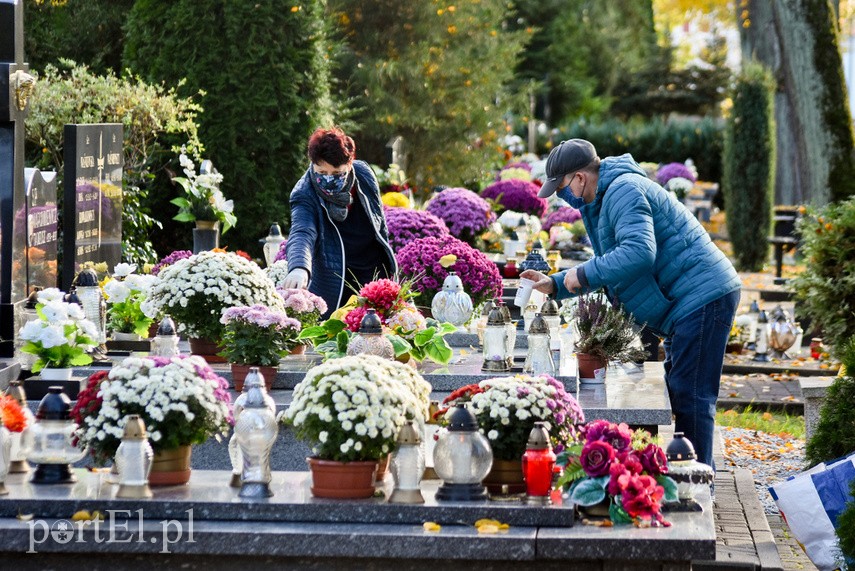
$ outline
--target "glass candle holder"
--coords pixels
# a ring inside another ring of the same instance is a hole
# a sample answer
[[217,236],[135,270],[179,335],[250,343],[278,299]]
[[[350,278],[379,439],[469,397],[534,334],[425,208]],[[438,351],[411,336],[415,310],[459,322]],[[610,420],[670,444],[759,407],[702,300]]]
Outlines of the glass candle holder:
[[410,504],[425,503],[420,490],[420,484],[425,468],[425,457],[419,433],[412,421],[408,421],[400,430],[397,439],[397,450],[392,456],[391,469],[395,485],[389,500],[390,503],[405,503]]
[[144,421],[139,415],[127,415],[123,437],[115,456],[115,462],[119,475],[118,479],[119,487],[116,493],[116,498],[149,498],[153,496],[148,484],[148,479],[153,460],[153,451],[149,442]]
[[434,463],[437,474],[443,482],[436,494],[437,501],[486,501],[488,497],[487,491],[482,482],[492,467],[493,459],[492,450],[488,441],[478,430],[478,424],[473,414],[464,406],[458,406],[452,411],[448,430],[439,437],[434,453]]

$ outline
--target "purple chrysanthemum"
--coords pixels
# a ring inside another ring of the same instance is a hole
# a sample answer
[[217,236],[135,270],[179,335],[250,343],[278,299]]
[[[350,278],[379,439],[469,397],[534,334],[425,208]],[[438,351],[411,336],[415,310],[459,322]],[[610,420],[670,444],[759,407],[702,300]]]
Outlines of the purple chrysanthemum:
[[443,220],[453,236],[459,239],[470,243],[488,227],[496,218],[489,204],[475,193],[465,188],[450,188],[441,191],[429,201],[426,207],[427,211]]
[[[400,272],[403,278],[417,278],[413,284],[413,290],[420,293],[416,299],[418,305],[422,307],[430,307],[432,300],[450,271],[454,271],[461,279],[465,290],[472,298],[473,303],[477,305],[486,300],[499,296],[502,290],[502,281],[497,266],[481,252],[461,241],[452,237],[437,238],[429,237],[415,240],[399,251],[397,257]],[[440,258],[450,254],[456,255],[456,261],[445,269],[440,263]]]
[[274,262],[282,260],[286,260],[287,240],[286,238],[280,245],[279,249],[275,258]]
[[537,196],[539,189],[534,183],[516,179],[509,179],[502,181],[496,182],[488,186],[481,192],[481,196],[486,199],[497,200],[503,209],[530,214],[541,217],[545,214],[547,207],[547,201]]
[[570,207],[562,207],[548,215],[542,226],[543,230],[548,232],[553,225],[560,223],[569,223],[571,224],[581,218],[581,214],[577,209]]
[[449,235],[449,231],[444,221],[430,212],[394,207],[383,207],[389,235],[389,242],[392,248],[396,252],[414,240],[426,237],[435,237],[440,238]]
[[151,274],[157,276],[162,269],[182,259],[190,258],[193,254],[190,250],[177,250],[165,257],[152,268]]
[[677,177],[686,178],[692,182],[696,182],[696,177],[692,172],[685,164],[677,162],[669,163],[659,168],[656,175],[656,179],[659,184],[663,186],[671,179]]

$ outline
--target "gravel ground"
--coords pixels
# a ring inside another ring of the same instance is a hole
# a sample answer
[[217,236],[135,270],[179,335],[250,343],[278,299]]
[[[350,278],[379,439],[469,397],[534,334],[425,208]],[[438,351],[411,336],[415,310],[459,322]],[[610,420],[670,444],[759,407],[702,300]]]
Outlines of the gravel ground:
[[750,470],[754,476],[755,488],[767,514],[778,514],[779,510],[768,491],[768,487],[800,472],[804,469],[804,460],[805,440],[771,434],[763,432],[739,428],[719,427],[724,443],[724,455],[726,465]]

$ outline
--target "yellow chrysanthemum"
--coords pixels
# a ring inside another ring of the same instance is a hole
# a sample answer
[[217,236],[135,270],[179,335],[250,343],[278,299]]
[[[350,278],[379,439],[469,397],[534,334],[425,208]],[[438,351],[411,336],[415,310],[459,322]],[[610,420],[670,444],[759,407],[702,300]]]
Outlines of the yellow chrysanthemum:
[[410,206],[409,198],[401,192],[390,192],[382,195],[381,199],[384,205],[391,207],[398,207],[409,208]]

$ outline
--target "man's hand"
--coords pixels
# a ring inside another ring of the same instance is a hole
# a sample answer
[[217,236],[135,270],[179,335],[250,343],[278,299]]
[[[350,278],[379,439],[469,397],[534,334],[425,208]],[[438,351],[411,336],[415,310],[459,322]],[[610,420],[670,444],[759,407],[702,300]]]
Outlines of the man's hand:
[[525,270],[520,275],[521,278],[525,278],[536,282],[532,288],[545,294],[553,294],[555,288],[553,280],[543,273],[533,270]]
[[283,287],[287,289],[306,289],[308,282],[308,272],[302,268],[296,268],[288,273],[283,282]]
[[572,268],[566,271],[564,279],[564,286],[570,293],[575,294],[579,294],[582,290],[582,286],[578,278],[576,268]]

